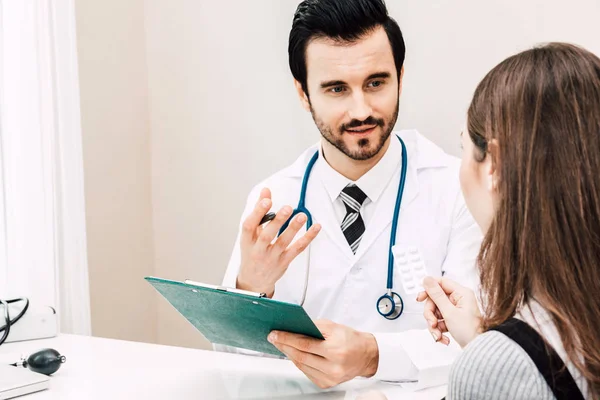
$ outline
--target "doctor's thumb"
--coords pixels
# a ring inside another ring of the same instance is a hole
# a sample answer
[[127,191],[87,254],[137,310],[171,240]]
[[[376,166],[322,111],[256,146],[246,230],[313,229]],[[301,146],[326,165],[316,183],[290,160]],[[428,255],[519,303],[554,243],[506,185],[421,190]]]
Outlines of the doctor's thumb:
[[429,297],[436,305],[442,314],[445,312],[450,311],[454,306],[449,299],[447,295],[442,288],[436,279],[432,277],[428,276],[423,279],[423,287],[427,293]]

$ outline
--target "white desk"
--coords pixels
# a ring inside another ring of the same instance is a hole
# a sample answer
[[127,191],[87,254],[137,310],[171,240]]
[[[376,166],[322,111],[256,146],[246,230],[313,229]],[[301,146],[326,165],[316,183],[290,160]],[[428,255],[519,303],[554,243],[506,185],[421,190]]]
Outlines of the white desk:
[[3,344],[0,348],[0,362],[13,362],[42,348],[50,347],[55,349],[68,359],[51,378],[50,389],[22,397],[23,400],[72,399],[187,399],[202,400],[225,399],[284,399],[288,400],[305,399],[311,400],[354,399],[360,400],[403,399],[441,399],[445,394],[446,387],[438,387],[417,392],[412,392],[399,386],[385,384],[364,379],[357,379],[327,391],[320,390],[288,361],[201,350],[71,335],[61,335],[51,339]]

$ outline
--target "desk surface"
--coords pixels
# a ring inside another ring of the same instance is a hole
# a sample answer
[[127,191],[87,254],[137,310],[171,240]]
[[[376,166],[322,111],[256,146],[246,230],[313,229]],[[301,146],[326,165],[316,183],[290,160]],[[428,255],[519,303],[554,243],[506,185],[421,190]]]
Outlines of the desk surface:
[[22,397],[23,400],[72,399],[123,399],[135,398],[147,400],[160,399],[262,399],[311,400],[354,399],[358,400],[407,399],[441,399],[445,394],[445,386],[414,392],[396,385],[390,385],[365,379],[357,379],[326,391],[322,391],[314,385],[289,361],[151,344],[72,335],[60,335],[56,338],[14,343],[6,343],[0,346],[0,363],[11,363],[42,348],[50,347],[55,349],[68,359],[51,378],[50,389]]

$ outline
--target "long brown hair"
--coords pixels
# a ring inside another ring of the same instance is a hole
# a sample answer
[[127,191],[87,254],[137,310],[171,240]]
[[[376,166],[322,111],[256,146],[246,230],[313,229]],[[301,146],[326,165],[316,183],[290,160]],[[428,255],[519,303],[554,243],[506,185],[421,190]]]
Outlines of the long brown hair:
[[577,46],[561,43],[552,43],[520,53],[505,60],[488,73],[478,86],[468,112],[468,129],[479,161],[491,156],[497,175],[497,199],[495,217],[483,241],[478,260],[485,303],[484,330],[499,324],[511,317],[530,300],[536,300],[550,313],[569,358],[586,378],[593,396],[600,395],[600,58]]

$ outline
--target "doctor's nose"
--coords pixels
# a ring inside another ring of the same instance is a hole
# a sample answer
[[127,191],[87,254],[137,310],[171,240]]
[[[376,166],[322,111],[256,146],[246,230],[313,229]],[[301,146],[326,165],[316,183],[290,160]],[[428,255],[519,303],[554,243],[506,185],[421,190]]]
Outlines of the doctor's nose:
[[352,98],[352,103],[348,111],[348,117],[352,120],[356,120],[363,121],[372,115],[372,110],[371,106],[367,102],[365,96],[361,93],[355,94]]

